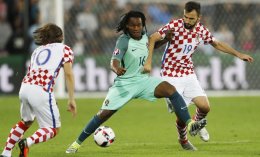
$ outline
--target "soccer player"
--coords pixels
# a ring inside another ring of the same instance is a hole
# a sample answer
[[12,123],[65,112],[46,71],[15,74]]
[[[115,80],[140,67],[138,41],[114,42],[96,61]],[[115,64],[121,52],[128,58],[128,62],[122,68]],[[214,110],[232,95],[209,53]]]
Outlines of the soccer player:
[[[227,44],[222,42],[215,39],[207,28],[200,23],[201,14],[200,13],[200,3],[191,1],[186,3],[185,5],[183,18],[172,20],[150,36],[150,40],[149,51],[152,57],[153,49],[167,43],[167,45],[164,53],[162,58],[161,75],[163,80],[168,82],[176,87],[177,91],[181,94],[184,99],[188,107],[192,101],[196,106],[196,114],[194,118],[197,121],[205,118],[210,110],[209,102],[204,90],[203,90],[198,81],[196,75],[194,71],[194,66],[192,60],[192,55],[195,51],[198,46],[204,44],[211,44],[214,48],[218,50],[235,56],[239,58],[244,61],[253,62],[253,58],[250,56],[239,52],[232,48]],[[198,150],[190,142],[187,137],[187,129],[185,123],[184,123],[178,119],[176,121],[176,125],[179,137],[178,136],[179,142],[184,149],[189,150]],[[203,141],[209,141],[209,135],[205,127],[199,131],[199,135]],[[174,112],[174,108],[172,108],[171,102],[167,99],[168,106],[171,112]],[[151,61],[144,66],[145,69],[151,69]]]
[[[20,154],[19,157],[28,157],[29,148],[34,144],[45,142],[50,139],[54,138],[57,134],[61,125],[60,119],[60,115],[53,92],[54,82],[59,73],[60,69],[63,68],[64,70],[66,81],[66,85],[68,92],[68,111],[72,112],[74,117],[76,113],[76,103],[74,97],[74,77],[72,69],[73,53],[69,47],[61,43],[63,40],[63,33],[60,27],[53,24],[47,24],[39,28],[34,33],[34,41],[39,47],[35,49],[32,54],[29,68],[27,73],[22,82],[19,94],[21,105],[20,111],[22,120],[15,124],[11,130],[6,142],[4,149],[0,157],[11,157],[14,146],[19,141]],[[34,121],[36,117],[39,127],[39,128],[34,134],[27,138],[21,139],[24,134]]]
[[121,17],[121,19],[117,27],[117,32],[123,31],[123,34],[118,39],[111,60],[111,68],[117,75],[114,82],[107,95],[100,110],[89,122],[76,140],[69,147],[66,151],[66,153],[76,153],[83,141],[88,137],[104,122],[108,119],[128,102],[133,99],[140,98],[152,101],[158,98],[167,97],[172,103],[178,116],[188,127],[189,133],[194,136],[195,136],[200,129],[206,125],[206,120],[202,120],[194,123],[189,114],[187,108],[183,99],[173,86],[167,82],[155,77],[151,77],[148,73],[144,73],[143,66],[148,56],[148,38],[146,31],[145,17],[143,13],[138,11],[130,11]]

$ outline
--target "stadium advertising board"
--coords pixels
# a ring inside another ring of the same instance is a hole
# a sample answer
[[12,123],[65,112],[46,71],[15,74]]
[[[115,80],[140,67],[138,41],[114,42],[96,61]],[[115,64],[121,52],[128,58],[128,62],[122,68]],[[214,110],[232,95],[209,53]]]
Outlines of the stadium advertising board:
[[[207,90],[260,90],[260,86],[258,82],[260,82],[259,72],[256,72],[258,63],[257,62],[258,58],[255,58],[255,62],[253,64],[249,64],[233,57],[227,57],[226,55],[224,57],[220,55],[218,56],[206,56],[203,60],[203,62],[201,62],[202,59],[194,57],[194,61],[198,78],[203,88]],[[89,58],[87,57],[82,58],[82,57],[76,58],[73,67],[75,78],[75,88],[76,92],[92,92],[107,91],[116,76],[109,68],[109,59],[105,59],[108,61],[100,61],[94,57]],[[27,68],[26,67],[24,59],[18,56],[16,57],[7,57],[0,60],[0,94],[17,94],[19,90],[20,84],[23,77]],[[152,75],[159,77],[160,70],[159,65],[153,68]]]

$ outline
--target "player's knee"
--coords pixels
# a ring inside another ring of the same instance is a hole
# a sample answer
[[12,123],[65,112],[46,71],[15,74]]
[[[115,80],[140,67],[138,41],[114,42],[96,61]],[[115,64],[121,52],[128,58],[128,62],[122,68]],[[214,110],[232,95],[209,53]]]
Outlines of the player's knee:
[[205,104],[199,107],[200,111],[204,112],[202,113],[206,113],[210,112],[210,105],[206,103]]
[[207,113],[210,112],[210,106],[208,106],[210,105],[206,106],[205,110],[206,110]]
[[104,122],[105,121],[111,117],[116,111],[114,110],[100,110],[97,115],[100,120]]
[[171,96],[172,94],[176,92],[176,88],[169,83],[165,81],[164,81],[158,85],[155,89],[154,94],[155,97],[160,98],[167,98]]
[[168,97],[175,93],[176,92],[176,88],[172,85],[170,83],[166,82],[166,86],[165,90],[166,94],[166,97]]
[[165,81],[163,82],[156,87],[155,92],[155,96],[158,98],[165,97],[169,97],[174,93],[176,92],[176,88],[169,83]]

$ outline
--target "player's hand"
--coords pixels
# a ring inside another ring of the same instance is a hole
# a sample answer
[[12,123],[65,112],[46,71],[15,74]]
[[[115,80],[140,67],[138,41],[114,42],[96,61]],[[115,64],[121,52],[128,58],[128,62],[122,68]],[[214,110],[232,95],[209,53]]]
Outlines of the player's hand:
[[126,69],[121,67],[118,67],[115,72],[118,76],[124,75],[126,71]]
[[75,100],[69,100],[68,103],[68,107],[67,111],[71,112],[73,117],[75,117],[77,113],[77,108]]
[[254,60],[252,57],[246,54],[242,54],[242,52],[239,56],[240,59],[244,61],[246,61],[252,63]]
[[164,40],[168,41],[171,41],[173,36],[173,31],[171,30],[167,30],[166,35],[164,39]]
[[150,64],[146,62],[143,67],[143,69],[142,73],[150,73],[152,69],[152,68],[151,64]]

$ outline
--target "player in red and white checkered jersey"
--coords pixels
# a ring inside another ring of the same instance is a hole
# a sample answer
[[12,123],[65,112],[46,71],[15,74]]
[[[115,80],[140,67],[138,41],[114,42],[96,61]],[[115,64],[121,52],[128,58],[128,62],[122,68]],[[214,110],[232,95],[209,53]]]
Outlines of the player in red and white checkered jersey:
[[[68,111],[72,112],[73,116],[76,114],[76,103],[74,97],[74,77],[72,68],[73,56],[72,50],[66,45],[62,44],[63,38],[63,33],[61,29],[54,24],[47,24],[39,28],[34,33],[34,37],[35,43],[40,46],[35,49],[31,56],[31,60],[27,75],[23,79],[19,94],[19,96],[21,103],[21,116],[22,120],[15,125],[11,130],[7,139],[5,147],[0,157],[11,157],[14,146],[19,140],[20,157],[28,157],[29,147],[35,144],[46,141],[56,136],[61,125],[59,112],[53,92],[53,87],[55,83],[55,79],[58,75],[61,68],[63,68],[65,74],[66,84],[68,91]],[[36,117],[39,127],[39,129],[34,134],[27,138],[21,139],[25,132],[32,124]]]
[[[156,32],[150,36],[150,41],[149,48],[150,54],[149,59],[146,63],[144,69],[146,71],[151,71],[151,60],[154,47],[156,48],[166,43],[167,45],[164,53],[162,58],[161,75],[162,79],[167,81],[176,87],[177,91],[181,94],[186,102],[187,106],[193,102],[197,107],[196,111],[196,115],[194,117],[195,120],[199,120],[206,117],[210,109],[209,102],[205,92],[200,85],[197,79],[196,75],[194,71],[194,66],[192,60],[192,55],[195,51],[199,45],[207,44],[211,44],[214,48],[218,50],[235,56],[239,58],[244,61],[253,62],[253,58],[250,56],[239,52],[232,48],[228,45],[215,39],[207,28],[200,23],[200,3],[190,1],[185,4],[184,14],[183,18],[179,19],[172,20],[161,28]],[[186,127],[183,122],[177,119],[176,124],[177,129],[179,134],[179,141],[183,148],[189,150],[197,150],[188,140]],[[203,141],[209,141],[209,135],[206,129],[204,128],[198,133]],[[169,101],[167,99],[167,103],[169,107],[169,111],[173,112],[174,111]]]

